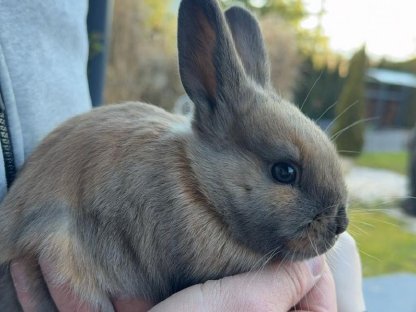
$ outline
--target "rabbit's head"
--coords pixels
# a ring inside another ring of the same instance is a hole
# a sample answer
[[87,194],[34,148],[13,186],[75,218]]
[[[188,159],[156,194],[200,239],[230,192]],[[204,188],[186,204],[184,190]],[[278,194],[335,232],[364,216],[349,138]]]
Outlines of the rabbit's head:
[[276,259],[301,259],[323,253],[333,245],[338,234],[345,230],[348,222],[345,211],[346,191],[336,150],[325,134],[309,119],[302,114],[297,107],[278,96],[271,87],[269,66],[261,33],[258,24],[252,15],[242,8],[232,7],[223,14],[215,0],[183,0],[179,12],[178,42],[180,74],[185,90],[195,105],[195,110],[192,122],[192,143],[189,148],[189,157],[196,177],[204,194],[211,202],[215,213],[222,219],[232,238],[254,251],[272,256]]

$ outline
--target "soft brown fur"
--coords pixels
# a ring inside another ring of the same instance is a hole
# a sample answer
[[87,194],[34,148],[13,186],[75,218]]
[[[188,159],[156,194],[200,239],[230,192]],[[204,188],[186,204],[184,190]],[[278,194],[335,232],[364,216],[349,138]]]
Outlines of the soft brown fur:
[[[140,297],[156,303],[177,291],[193,284],[259,268],[271,260],[287,261],[308,258],[329,249],[346,226],[345,205],[346,193],[335,149],[324,134],[293,105],[279,98],[270,87],[263,44],[257,24],[250,14],[240,8],[232,8],[226,20],[214,0],[183,0],[179,16],[179,64],[184,87],[195,105],[195,115],[192,121],[147,104],[135,103],[104,107],[70,120],[49,135],[28,160],[0,208],[0,262],[5,264],[19,256],[46,259],[53,263],[57,283],[67,281],[78,294],[105,311],[113,310],[104,298],[117,295]],[[291,186],[273,181],[270,170],[273,163],[287,161],[299,167],[299,181]],[[236,33],[231,34],[227,25],[241,22],[257,36],[255,42],[248,43]],[[11,303],[0,296],[0,311],[10,307]],[[39,292],[40,300],[50,301],[47,293]],[[234,45],[239,39],[239,44],[238,55]],[[198,23],[194,16],[204,17]],[[254,59],[242,62],[241,57]],[[44,304],[38,311],[46,311]]]

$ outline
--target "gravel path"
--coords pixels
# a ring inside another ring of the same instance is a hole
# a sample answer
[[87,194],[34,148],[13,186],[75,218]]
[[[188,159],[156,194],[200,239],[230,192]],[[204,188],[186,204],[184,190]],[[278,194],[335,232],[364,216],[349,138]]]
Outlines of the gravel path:
[[364,167],[351,167],[346,175],[346,182],[349,192],[350,200],[366,203],[383,202],[401,199],[407,195],[407,180],[406,176],[393,172],[387,170],[375,169]]
[[407,177],[403,175],[387,170],[375,169],[364,167],[358,167],[348,164],[347,173],[345,179],[349,192],[350,202],[357,202],[371,205],[383,204],[382,211],[390,216],[400,220],[404,223],[407,230],[416,234],[416,217],[414,217],[404,214],[401,209],[397,207],[401,200],[407,196]]
[[374,129],[372,130],[368,130],[365,132],[364,147],[364,151],[369,152],[381,152],[379,151],[387,152],[398,152],[407,150],[407,144],[410,132],[409,130],[397,129]]

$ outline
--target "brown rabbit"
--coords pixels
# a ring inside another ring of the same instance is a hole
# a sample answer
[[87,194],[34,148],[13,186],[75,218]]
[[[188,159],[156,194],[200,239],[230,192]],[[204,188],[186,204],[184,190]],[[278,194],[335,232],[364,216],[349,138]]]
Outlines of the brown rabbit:
[[[215,0],[182,0],[179,13],[178,42],[180,75],[186,92],[196,106],[192,121],[147,104],[135,103],[103,107],[68,121],[49,135],[28,160],[0,208],[0,263],[6,264],[16,257],[45,258],[55,265],[57,281],[68,281],[78,294],[104,311],[111,311],[112,307],[105,298],[122,294],[146,299],[156,303],[189,285],[259,268],[268,261],[293,261],[308,258],[327,251],[348,225],[345,210],[346,192],[336,151],[326,135],[295,106],[279,97],[271,87],[268,63],[262,38],[257,22],[246,10],[234,6],[223,14]],[[34,264],[33,285],[44,305],[40,311],[56,310]],[[18,309],[15,297],[0,292],[0,311]],[[2,287],[12,292],[6,273]]]

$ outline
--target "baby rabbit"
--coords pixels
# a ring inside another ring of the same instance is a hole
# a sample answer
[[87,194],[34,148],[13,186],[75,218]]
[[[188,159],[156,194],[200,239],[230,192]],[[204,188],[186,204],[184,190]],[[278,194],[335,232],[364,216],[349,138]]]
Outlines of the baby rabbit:
[[[267,261],[297,261],[326,252],[346,228],[346,191],[336,151],[326,135],[294,105],[279,97],[271,87],[268,61],[257,21],[243,8],[233,7],[223,14],[215,0],[183,0],[179,9],[178,42],[180,76],[186,92],[195,105],[195,111],[192,119],[172,114],[148,104],[136,103],[102,107],[70,120],[51,133],[30,157],[11,188],[0,209],[0,263],[6,264],[18,256],[33,259],[44,258],[53,263],[57,281],[67,281],[78,294],[104,311],[113,310],[104,298],[122,295],[144,298],[155,303],[190,285],[262,267]],[[38,273],[33,275],[33,286],[44,303],[43,311],[56,310]],[[0,294],[0,311],[14,311],[10,306],[16,301]]]

